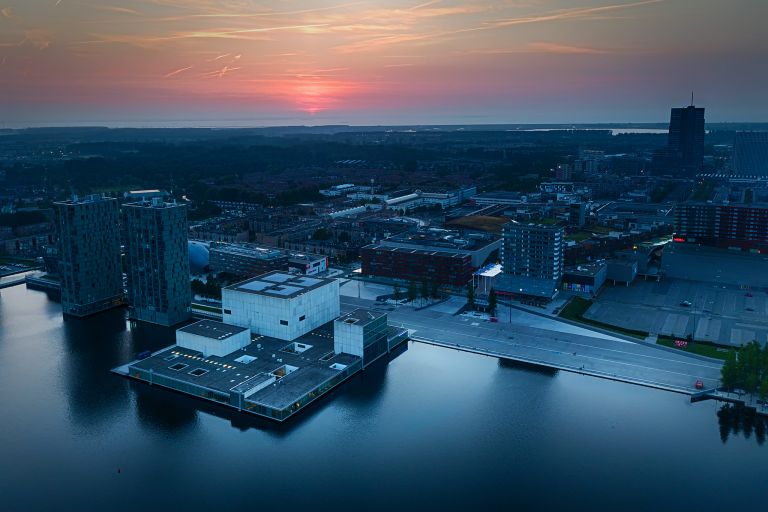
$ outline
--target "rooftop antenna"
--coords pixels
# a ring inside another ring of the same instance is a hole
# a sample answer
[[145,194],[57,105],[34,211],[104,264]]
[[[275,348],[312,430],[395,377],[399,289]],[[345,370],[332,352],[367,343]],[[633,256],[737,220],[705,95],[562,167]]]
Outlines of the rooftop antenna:
[[691,106],[694,106],[694,93],[695,92],[691,91]]

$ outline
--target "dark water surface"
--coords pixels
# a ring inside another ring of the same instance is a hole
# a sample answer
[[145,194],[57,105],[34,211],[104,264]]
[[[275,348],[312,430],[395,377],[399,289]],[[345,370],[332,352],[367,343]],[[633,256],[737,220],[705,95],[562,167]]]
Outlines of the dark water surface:
[[174,339],[171,329],[130,325],[120,309],[84,320],[61,318],[60,305],[43,293],[18,286],[0,291],[0,510],[165,510],[183,511],[238,508],[254,510],[324,509],[476,509],[489,504],[492,509],[667,510],[723,510],[737,503],[765,504],[768,457],[762,427],[736,426],[738,419],[718,420],[718,403],[690,404],[685,396],[561,372],[550,372],[503,363],[498,360],[414,343],[387,364],[376,364],[286,425],[264,422],[178,394],[113,375],[108,369],[131,359],[139,351],[167,346]]

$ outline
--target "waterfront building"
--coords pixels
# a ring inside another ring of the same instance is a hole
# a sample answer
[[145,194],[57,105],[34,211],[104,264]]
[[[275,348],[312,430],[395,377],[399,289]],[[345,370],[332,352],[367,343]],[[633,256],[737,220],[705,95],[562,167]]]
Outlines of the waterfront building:
[[278,271],[274,271],[224,288],[222,288],[223,322],[249,328],[252,333],[291,341],[335,319],[340,313],[339,280],[304,276]]
[[337,355],[343,353],[358,356],[362,359],[363,368],[367,366],[388,352],[388,333],[387,314],[367,309],[357,309],[341,316],[334,321],[334,350]]
[[125,239],[126,265],[129,310],[131,318],[167,326],[174,325],[190,318],[191,295],[188,250],[186,205],[163,201],[161,197],[123,205],[123,227]]
[[562,227],[550,225],[520,223],[513,221],[504,225],[501,255],[503,274],[498,278],[497,293],[516,296],[528,296],[546,299],[551,299],[555,296],[563,272],[564,248],[564,232]]
[[123,303],[123,290],[119,231],[116,227],[119,221],[118,203],[116,199],[97,195],[90,195],[82,198],[74,197],[70,200],[54,203],[56,229],[58,236],[58,272],[61,278],[61,297],[63,314],[76,316],[84,316],[96,313]]

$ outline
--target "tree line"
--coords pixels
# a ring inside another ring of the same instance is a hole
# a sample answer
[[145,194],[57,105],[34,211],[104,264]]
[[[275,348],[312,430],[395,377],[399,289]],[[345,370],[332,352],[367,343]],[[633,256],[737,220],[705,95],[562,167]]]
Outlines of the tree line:
[[721,380],[723,388],[728,391],[741,390],[750,394],[758,394],[761,400],[765,400],[768,396],[768,347],[764,348],[756,341],[752,341],[737,352],[731,349],[721,370]]

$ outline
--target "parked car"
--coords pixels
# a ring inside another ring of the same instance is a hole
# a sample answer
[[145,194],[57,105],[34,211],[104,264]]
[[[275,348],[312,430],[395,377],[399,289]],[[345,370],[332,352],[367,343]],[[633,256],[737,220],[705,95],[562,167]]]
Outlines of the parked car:
[[679,306],[688,307],[692,306],[692,303],[689,301],[682,301]]

